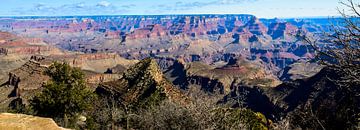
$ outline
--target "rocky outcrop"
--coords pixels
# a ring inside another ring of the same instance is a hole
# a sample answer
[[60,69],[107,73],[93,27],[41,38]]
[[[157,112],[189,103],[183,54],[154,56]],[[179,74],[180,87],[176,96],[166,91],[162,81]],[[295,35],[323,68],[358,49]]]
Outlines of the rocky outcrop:
[[319,65],[316,63],[311,63],[304,61],[300,62],[298,62],[291,65],[285,68],[281,71],[279,75],[280,75],[280,79],[283,81],[290,81],[300,79],[304,79],[309,78],[313,76],[319,72],[323,67]]
[[184,95],[165,78],[162,72],[157,64],[156,60],[150,59],[144,59],[135,65],[126,70],[121,79],[114,81],[101,84],[97,89],[96,92],[101,95],[106,96],[111,96],[116,98],[124,104],[145,104],[157,102],[162,99],[166,98],[172,101],[183,105],[187,105],[191,103],[189,99]]
[[270,87],[274,87],[281,83],[276,77],[269,72],[267,72],[261,67],[259,63],[242,60],[231,59],[226,65],[219,67],[215,67],[211,66],[198,62],[189,64],[186,69],[188,81],[192,84],[200,85],[203,89],[208,90],[211,92],[215,89],[220,90],[220,93],[225,94],[230,93],[232,86],[245,85],[251,86]]
[[40,66],[42,65],[38,62],[31,60],[29,61],[19,68],[15,70],[10,72],[9,75],[8,84],[13,86],[15,87],[14,90],[13,96],[19,97],[24,95],[21,94],[27,93],[26,92],[39,90],[41,87],[41,85],[50,79],[49,77],[43,74],[46,69],[46,67]]
[[43,54],[49,55],[52,54],[58,54],[62,52],[56,48],[51,46],[35,45],[30,45],[28,46],[20,46],[4,48],[0,48],[0,55],[8,55],[12,54],[21,55],[26,55]]
[[1,84],[5,83],[8,79],[8,76],[9,72],[20,67],[27,62],[30,58],[31,57],[25,56],[9,55],[7,56],[3,55],[1,56],[0,57],[0,82]]
[[50,118],[46,118],[33,116],[29,115],[19,114],[1,113],[0,116],[0,129],[5,130],[67,130],[64,128],[62,128],[58,126],[55,122],[55,121]]
[[116,67],[117,65],[121,65],[125,67],[129,67],[137,62],[137,60],[129,60],[125,59],[114,53],[95,53],[91,54],[70,54],[58,55],[44,56],[40,55],[34,56],[30,59],[36,60],[42,64],[42,65],[47,66],[51,64],[51,63],[55,61],[68,63],[70,66],[74,67],[78,67],[82,69],[82,70],[86,70],[95,72],[99,73],[103,73],[107,71],[110,68]]

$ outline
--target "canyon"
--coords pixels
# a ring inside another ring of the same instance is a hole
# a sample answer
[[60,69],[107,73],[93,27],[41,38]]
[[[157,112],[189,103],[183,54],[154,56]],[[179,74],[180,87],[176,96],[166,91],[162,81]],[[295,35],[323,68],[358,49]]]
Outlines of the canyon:
[[[342,92],[337,90],[337,85],[326,77],[337,78],[334,71],[316,63],[315,50],[298,35],[302,33],[308,34],[312,40],[323,38],[322,32],[329,32],[330,22],[326,22],[321,18],[295,19],[260,19],[252,15],[157,15],[145,16],[130,15],[126,16],[80,16],[38,17],[0,17],[0,93],[0,111],[4,111],[19,99],[27,106],[32,97],[43,90],[43,85],[50,81],[50,77],[44,73],[54,62],[65,63],[84,72],[86,85],[95,93],[108,101],[115,100],[118,105],[133,106],[137,109],[156,104],[163,100],[179,104],[186,108],[193,106],[201,95],[205,95],[214,99],[211,103],[221,106],[228,106],[232,108],[244,107],[264,114],[269,119],[278,123],[289,118],[296,119],[300,113],[308,109],[309,105],[327,112],[336,111],[343,111],[342,107],[337,108],[333,105],[342,103],[336,96],[345,97]],[[340,122],[342,118],[326,119],[326,116],[320,116],[330,127],[333,120]],[[320,40],[318,45],[325,45],[330,41]],[[298,122],[304,127],[308,122]],[[200,89],[199,93],[193,92]],[[334,106],[330,108],[323,106]],[[357,99],[352,100],[358,103]]]
[[[252,15],[156,15],[154,16],[85,16],[63,17],[49,17],[44,19],[40,17],[13,17],[0,19],[0,29],[7,32],[0,32],[0,58],[1,84],[9,86],[5,91],[12,91],[9,97],[20,97],[31,98],[26,94],[41,90],[41,85],[48,81],[49,77],[43,74],[47,67],[53,62],[63,62],[81,69],[85,74],[87,83],[95,89],[98,84],[115,81],[121,79],[125,70],[144,58],[151,57],[155,59],[167,79],[179,88],[186,88],[190,85],[195,85],[206,91],[224,94],[229,93],[233,87],[241,85],[269,87],[275,87],[285,81],[298,77],[305,78],[311,76],[321,70],[317,69],[308,73],[299,74],[306,68],[301,68],[301,62],[314,58],[314,50],[295,35],[299,32],[304,32],[316,34],[328,26],[319,19],[260,19]],[[313,63],[313,67],[318,68]]]
[[141,59],[154,56],[178,58],[182,58],[186,62],[202,61],[208,64],[227,60],[229,55],[244,56],[251,60],[260,59],[267,63],[274,68],[282,69],[291,64],[301,60],[307,60],[314,57],[312,48],[306,43],[296,36],[298,32],[305,32],[313,34],[318,34],[330,27],[330,22],[325,23],[323,19],[260,19],[252,15],[172,15],[134,16],[88,16],[50,17],[46,19],[41,19],[41,17],[27,17],[5,18],[0,21],[0,26],[2,30],[13,32],[28,39],[42,39],[49,44],[66,50],[83,52],[87,53],[106,52],[116,53],[128,59]]

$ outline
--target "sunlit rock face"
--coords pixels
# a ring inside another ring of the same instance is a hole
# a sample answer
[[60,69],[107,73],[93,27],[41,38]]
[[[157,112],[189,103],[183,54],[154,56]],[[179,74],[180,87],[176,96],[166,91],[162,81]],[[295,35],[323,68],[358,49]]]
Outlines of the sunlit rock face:
[[1,113],[0,116],[0,129],[7,130],[67,130],[67,129],[59,127],[55,122],[55,121],[50,118],[47,118],[32,116],[31,115],[19,114]]

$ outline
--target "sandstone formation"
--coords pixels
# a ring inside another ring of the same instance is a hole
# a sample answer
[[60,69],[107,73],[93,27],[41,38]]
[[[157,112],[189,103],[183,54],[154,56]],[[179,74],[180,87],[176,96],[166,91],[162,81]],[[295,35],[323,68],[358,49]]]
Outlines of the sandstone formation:
[[0,116],[0,129],[3,130],[67,130],[64,128],[62,128],[57,125],[51,118],[46,118],[33,116],[29,115],[19,114],[1,113]]

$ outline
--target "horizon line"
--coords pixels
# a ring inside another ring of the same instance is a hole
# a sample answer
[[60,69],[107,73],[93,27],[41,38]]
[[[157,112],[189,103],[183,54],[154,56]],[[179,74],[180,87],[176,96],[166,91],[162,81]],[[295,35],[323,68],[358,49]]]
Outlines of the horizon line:
[[288,17],[258,17],[254,15],[250,14],[224,14],[218,13],[220,14],[215,13],[211,14],[198,14],[194,13],[196,14],[103,14],[85,15],[0,15],[0,18],[4,18],[8,17],[12,18],[19,17],[91,17],[110,16],[174,16],[187,15],[191,16],[192,15],[229,15],[247,15],[254,16],[260,19],[294,19],[299,18],[297,19],[315,18],[341,18],[341,16],[312,16]]

